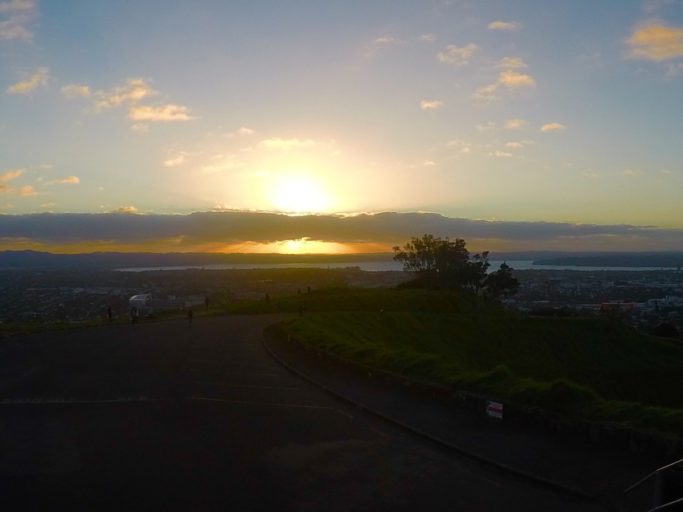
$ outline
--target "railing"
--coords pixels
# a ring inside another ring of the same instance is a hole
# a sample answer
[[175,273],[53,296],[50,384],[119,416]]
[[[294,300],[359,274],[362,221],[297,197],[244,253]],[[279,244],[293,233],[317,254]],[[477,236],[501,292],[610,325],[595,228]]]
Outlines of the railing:
[[[622,511],[627,512],[653,512],[664,511],[668,512],[683,511],[683,458],[654,471],[625,490]],[[638,503],[633,503],[636,492],[640,492],[642,500]],[[647,492],[645,485],[648,481],[652,483],[651,492]],[[645,489],[646,494],[642,494]]]

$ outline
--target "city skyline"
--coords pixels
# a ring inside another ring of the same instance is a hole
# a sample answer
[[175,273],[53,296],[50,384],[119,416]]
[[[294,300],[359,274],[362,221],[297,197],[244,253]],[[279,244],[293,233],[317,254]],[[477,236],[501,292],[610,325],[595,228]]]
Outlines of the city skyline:
[[[99,219],[151,216],[180,224],[194,212],[250,212],[255,223],[267,212],[336,219],[362,214],[429,212],[443,216],[435,231],[445,236],[464,236],[463,221],[481,229],[466,236],[482,248],[608,250],[683,250],[683,148],[679,142],[683,127],[683,2],[672,0],[575,2],[547,7],[536,1],[457,1],[287,2],[256,1],[246,5],[213,1],[98,4],[82,1],[0,0],[0,212],[6,232],[0,234],[2,248],[76,249],[106,247],[125,250],[131,247],[125,236],[105,238],[96,228],[78,238],[42,238],[29,227],[38,214],[53,214],[56,233],[67,232],[71,214],[92,214]],[[195,236],[177,227],[168,237],[139,239],[134,247],[173,250],[264,250],[254,245],[273,243],[276,250],[352,252],[391,246],[395,230],[350,238],[329,228],[318,238],[315,230],[285,230],[264,240],[222,229],[215,240],[193,245],[176,242]],[[521,225],[530,234],[526,239],[501,228]],[[406,224],[420,234],[424,223]],[[7,227],[20,222],[23,231]]]

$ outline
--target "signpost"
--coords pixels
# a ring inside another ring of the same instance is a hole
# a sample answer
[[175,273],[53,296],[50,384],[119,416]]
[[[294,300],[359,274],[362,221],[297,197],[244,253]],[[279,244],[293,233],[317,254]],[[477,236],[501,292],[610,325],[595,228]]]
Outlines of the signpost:
[[487,401],[486,409],[486,413],[489,417],[502,420],[503,418],[503,404],[498,402],[491,401]]

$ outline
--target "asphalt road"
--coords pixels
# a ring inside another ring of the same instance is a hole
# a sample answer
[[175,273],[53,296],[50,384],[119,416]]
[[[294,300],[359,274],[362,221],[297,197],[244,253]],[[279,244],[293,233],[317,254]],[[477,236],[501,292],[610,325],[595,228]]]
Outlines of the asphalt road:
[[261,343],[263,327],[276,318],[260,317],[196,318],[192,327],[184,321],[112,326],[0,340],[0,501],[2,510],[200,510],[367,511],[371,510],[526,511],[600,510],[594,506],[443,451],[433,445],[344,404],[288,372],[268,356]]

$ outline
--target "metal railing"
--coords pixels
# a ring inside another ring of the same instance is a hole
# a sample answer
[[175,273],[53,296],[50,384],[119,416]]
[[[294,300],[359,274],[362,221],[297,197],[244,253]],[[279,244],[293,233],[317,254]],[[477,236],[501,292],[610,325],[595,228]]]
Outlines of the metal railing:
[[[650,512],[663,511],[672,512],[675,510],[683,511],[683,459],[677,461],[657,469],[629,487],[624,492],[624,497],[622,510],[625,512]],[[645,495],[644,503],[640,504],[642,508],[634,508],[635,504],[629,502],[629,497],[634,495],[636,491],[642,491],[648,482],[652,482],[652,490],[649,496]]]

